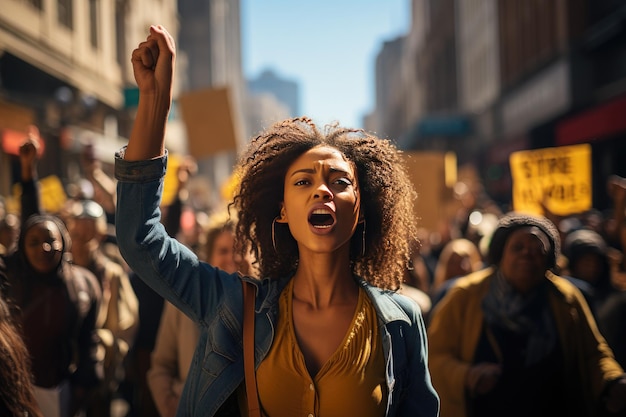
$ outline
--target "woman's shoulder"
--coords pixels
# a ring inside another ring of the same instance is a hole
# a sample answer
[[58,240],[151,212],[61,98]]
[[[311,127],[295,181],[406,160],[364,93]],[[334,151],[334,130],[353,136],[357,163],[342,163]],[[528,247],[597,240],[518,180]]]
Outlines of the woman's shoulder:
[[545,275],[556,291],[559,296],[569,303],[580,302],[585,299],[583,292],[572,282],[566,278],[560,276],[549,272]]
[[68,264],[63,270],[65,284],[67,287],[72,299],[75,299],[81,302],[86,302],[88,299],[90,303],[100,302],[102,295],[100,285],[97,277],[92,271],[84,267],[74,264]]
[[360,279],[360,284],[362,288],[368,296],[375,308],[379,317],[386,323],[398,320],[401,320],[410,323],[414,322],[418,316],[422,314],[421,308],[415,300],[407,296],[396,291],[382,289],[372,285]]
[[417,301],[411,297],[407,295],[400,292],[389,292],[388,294],[397,305],[401,308],[403,312],[407,315],[411,322],[414,322],[418,316],[421,316],[426,313]]
[[291,279],[291,277],[273,278],[268,277],[262,278],[258,278],[246,275],[238,274],[240,279],[242,280],[244,284],[250,284],[254,286],[257,300],[261,299],[264,307],[277,302],[278,298],[283,290]]

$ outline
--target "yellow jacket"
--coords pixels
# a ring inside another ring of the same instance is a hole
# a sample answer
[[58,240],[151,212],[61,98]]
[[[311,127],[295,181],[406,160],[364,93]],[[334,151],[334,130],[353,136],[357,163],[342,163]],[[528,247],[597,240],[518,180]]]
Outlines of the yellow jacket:
[[[487,293],[496,268],[488,268],[459,279],[432,312],[428,329],[429,351],[429,363],[433,384],[441,399],[441,417],[466,417],[466,392],[464,384],[466,375],[471,365],[481,333],[483,321],[482,301]],[[624,371],[615,360],[609,347],[599,332],[588,306],[579,290],[566,280],[548,272],[545,277],[551,282],[549,298],[559,336],[560,343],[563,348],[565,377],[563,382],[572,399],[570,405],[576,410],[587,410],[586,416],[594,416],[597,412],[601,395],[607,383],[622,376]]]

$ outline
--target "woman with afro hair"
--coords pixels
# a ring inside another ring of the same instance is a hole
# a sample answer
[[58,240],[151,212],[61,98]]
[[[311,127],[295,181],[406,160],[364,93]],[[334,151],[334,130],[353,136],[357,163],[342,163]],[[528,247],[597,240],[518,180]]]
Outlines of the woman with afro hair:
[[240,183],[230,207],[237,212],[237,249],[253,251],[262,280],[228,273],[203,262],[181,244],[169,237],[159,222],[159,204],[168,157],[164,145],[164,130],[171,102],[175,54],[174,41],[164,28],[152,25],[148,38],[133,51],[132,62],[141,97],[130,141],[116,156],[116,176],[118,180],[117,236],[120,248],[131,268],[156,291],[199,324],[200,337],[178,408],[177,416],[245,415],[242,334],[243,299],[242,280],[252,283],[256,287],[254,352],[258,397],[263,414],[271,417],[352,415],[367,416],[438,416],[439,401],[430,380],[424,322],[416,302],[396,293],[408,264],[416,228],[412,207],[415,195],[396,147],[361,130],[332,126],[321,132],[310,119],[302,117],[276,124],[252,140],[235,171]]

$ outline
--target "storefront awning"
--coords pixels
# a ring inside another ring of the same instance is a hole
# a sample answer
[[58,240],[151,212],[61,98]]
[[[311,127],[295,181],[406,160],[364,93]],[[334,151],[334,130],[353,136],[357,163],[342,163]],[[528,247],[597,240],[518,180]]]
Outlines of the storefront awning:
[[624,132],[626,132],[626,94],[612,101],[600,105],[592,109],[567,119],[559,123],[556,128],[556,144],[560,146],[589,142]]

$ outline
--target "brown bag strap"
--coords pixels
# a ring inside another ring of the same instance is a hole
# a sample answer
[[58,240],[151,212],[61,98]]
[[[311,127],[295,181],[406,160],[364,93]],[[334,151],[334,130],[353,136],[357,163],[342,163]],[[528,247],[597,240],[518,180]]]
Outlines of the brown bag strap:
[[261,417],[260,408],[257,391],[254,355],[254,325],[255,313],[254,309],[255,299],[255,285],[242,279],[243,291],[243,302],[244,306],[243,323],[243,346],[244,368],[245,381],[248,409],[248,417]]

